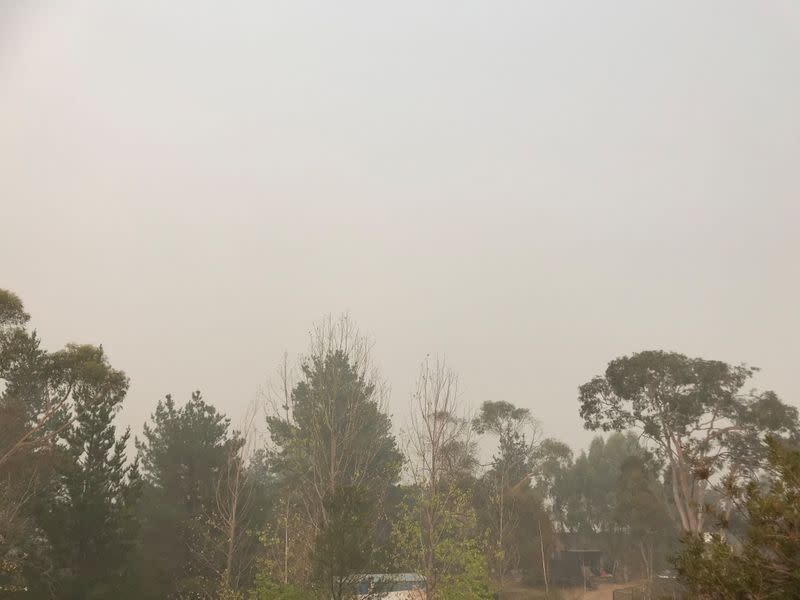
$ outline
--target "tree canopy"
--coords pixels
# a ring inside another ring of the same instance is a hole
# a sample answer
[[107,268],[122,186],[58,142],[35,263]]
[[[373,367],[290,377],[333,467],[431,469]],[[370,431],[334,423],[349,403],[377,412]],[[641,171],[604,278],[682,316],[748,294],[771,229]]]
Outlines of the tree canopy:
[[325,323],[315,334],[309,354],[301,363],[300,378],[292,388],[283,412],[277,411],[267,417],[267,427],[275,447],[272,464],[276,474],[286,487],[286,503],[291,497],[302,515],[303,523],[309,530],[308,542],[314,542],[305,554],[313,564],[311,571],[315,584],[338,600],[346,592],[349,574],[361,572],[372,564],[372,547],[382,515],[381,506],[391,486],[398,480],[402,459],[391,431],[391,422],[384,410],[379,377],[370,367],[367,342],[345,321]]
[[604,375],[596,377],[581,386],[579,391],[580,413],[587,429],[613,431],[635,430],[652,442],[659,455],[669,466],[673,498],[682,531],[697,533],[704,530],[703,516],[709,480],[716,475],[747,476],[762,467],[766,454],[765,435],[770,434],[789,438],[798,434],[798,410],[780,401],[774,392],[743,391],[755,368],[659,351],[646,351],[613,360],[609,364]]
[[743,487],[731,490],[739,511],[743,512],[749,525],[743,538],[735,546],[723,533],[715,533],[708,539],[697,536],[688,537],[683,551],[678,555],[676,566],[695,597],[713,600],[740,598],[787,600],[800,597],[800,450],[786,446],[775,438],[770,438],[768,456],[770,475],[765,485],[753,480]]
[[239,427],[198,391],[181,403],[169,395],[158,401],[137,440],[119,427],[118,415],[128,399],[129,381],[101,345],[73,343],[51,350],[44,345],[17,295],[0,289],[0,596],[20,600],[161,600],[352,600],[371,573],[415,573],[424,577],[428,600],[488,600],[516,588],[542,588],[548,598],[560,584],[594,584],[604,570],[620,581],[636,578],[652,583],[671,555],[691,596],[711,600],[727,598],[786,599],[800,596],[800,430],[797,410],[770,391],[749,390],[755,368],[652,350],[612,360],[603,374],[579,386],[579,412],[588,430],[602,431],[584,448],[542,435],[537,418],[539,401],[486,400],[470,415],[455,371],[444,358],[425,357],[411,392],[403,425],[388,413],[389,388],[372,360],[373,343],[346,317],[325,319],[312,329],[308,348],[291,370],[287,355],[261,407],[251,402]]

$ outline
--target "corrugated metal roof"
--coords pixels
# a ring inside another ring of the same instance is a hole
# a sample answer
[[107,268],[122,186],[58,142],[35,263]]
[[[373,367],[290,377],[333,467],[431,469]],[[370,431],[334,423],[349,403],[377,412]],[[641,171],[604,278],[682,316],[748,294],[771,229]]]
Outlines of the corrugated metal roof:
[[415,573],[392,573],[388,574],[384,573],[380,574],[359,574],[351,576],[352,579],[357,580],[365,580],[370,579],[374,581],[388,581],[392,582],[407,581],[425,581],[425,577]]

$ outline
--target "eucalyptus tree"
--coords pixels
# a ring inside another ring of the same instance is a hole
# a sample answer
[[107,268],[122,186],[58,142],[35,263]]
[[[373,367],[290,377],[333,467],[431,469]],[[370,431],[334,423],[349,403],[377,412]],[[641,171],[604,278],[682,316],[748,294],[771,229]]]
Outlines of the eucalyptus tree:
[[634,430],[652,443],[657,453],[667,464],[672,495],[680,529],[693,535],[704,531],[704,516],[709,483],[726,477],[735,479],[756,473],[764,464],[766,453],[765,435],[772,434],[787,438],[798,435],[798,410],[780,401],[774,392],[745,391],[745,387],[755,372],[755,368],[660,351],[647,351],[616,359],[610,362],[603,376],[598,376],[581,386],[579,391],[580,413],[588,429],[610,431]]
[[660,477],[660,464],[644,453],[633,453],[620,465],[615,481],[613,516],[616,524],[624,534],[624,549],[619,553],[630,564],[639,563],[633,558],[638,556],[642,569],[642,574],[648,582],[653,580],[656,567],[659,563],[666,564],[666,559],[674,548],[677,538],[664,496],[664,489]]
[[534,505],[530,483],[531,475],[531,463],[538,441],[538,427],[529,410],[504,401],[487,401],[482,404],[479,414],[471,421],[476,433],[494,435],[497,439],[498,446],[492,457],[489,470],[483,475],[483,482],[487,489],[488,503],[484,512],[488,517],[488,529],[491,547],[490,564],[502,592],[508,572],[519,566],[521,549],[525,539],[533,538],[541,524],[522,523],[523,516],[537,511],[522,511],[523,505]]
[[659,463],[640,443],[638,436],[628,432],[611,434],[607,439],[597,436],[592,440],[587,451],[582,451],[573,462],[559,478],[554,490],[554,500],[555,512],[561,520],[561,526],[567,532],[584,534],[597,533],[612,533],[617,529],[618,521],[615,511],[620,492],[619,485],[624,465],[636,461],[647,467],[647,473],[657,480]]
[[553,517],[555,526],[563,527],[565,518],[564,511],[559,492],[564,486],[564,480],[568,475],[573,465],[574,457],[572,449],[565,443],[553,438],[545,438],[534,448],[531,457],[531,470],[532,484],[536,492],[542,499],[546,508],[550,511]]

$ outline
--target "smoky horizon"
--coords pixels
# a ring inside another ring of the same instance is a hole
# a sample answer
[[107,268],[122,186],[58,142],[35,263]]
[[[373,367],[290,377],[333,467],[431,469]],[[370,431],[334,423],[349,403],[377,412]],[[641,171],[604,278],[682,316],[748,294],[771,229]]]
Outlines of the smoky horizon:
[[800,383],[795,369],[800,349],[800,4],[786,0],[558,2],[264,0],[223,3],[206,0],[0,0],[0,597],[21,600],[787,600],[800,599]]

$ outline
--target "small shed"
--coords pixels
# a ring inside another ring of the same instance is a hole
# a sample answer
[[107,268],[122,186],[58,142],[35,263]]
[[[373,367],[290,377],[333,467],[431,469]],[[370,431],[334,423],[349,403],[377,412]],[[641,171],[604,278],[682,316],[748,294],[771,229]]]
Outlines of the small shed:
[[563,585],[588,585],[592,587],[597,576],[599,576],[604,565],[604,552],[596,540],[589,537],[570,534],[562,534],[557,541],[555,551],[550,561],[550,578],[555,583]]

